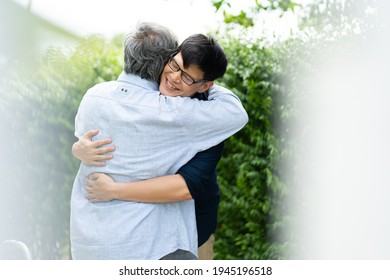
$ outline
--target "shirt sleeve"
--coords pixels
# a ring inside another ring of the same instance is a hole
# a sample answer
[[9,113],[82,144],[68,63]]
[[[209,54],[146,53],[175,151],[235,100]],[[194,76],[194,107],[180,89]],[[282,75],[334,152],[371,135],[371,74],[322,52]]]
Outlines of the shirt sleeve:
[[184,179],[191,194],[194,199],[199,199],[204,200],[211,196],[215,195],[215,193],[219,189],[211,187],[216,184],[216,166],[220,159],[221,159],[224,147],[224,142],[221,143],[204,151],[198,153],[186,164],[179,169],[177,173],[181,175]]
[[181,120],[183,128],[186,132],[186,136],[191,142],[194,148],[198,151],[203,151],[223,141],[243,128],[248,121],[248,116],[239,98],[230,90],[220,86],[214,85],[209,90],[209,96],[207,101],[193,99],[186,97],[170,97],[169,102],[173,102],[177,115],[177,120]]

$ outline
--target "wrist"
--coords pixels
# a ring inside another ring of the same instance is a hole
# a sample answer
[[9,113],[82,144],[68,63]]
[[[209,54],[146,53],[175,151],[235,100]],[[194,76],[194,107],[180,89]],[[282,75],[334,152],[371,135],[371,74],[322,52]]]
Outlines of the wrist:
[[126,190],[125,185],[117,182],[114,182],[110,183],[110,190],[112,197],[112,199],[121,200],[126,200]]

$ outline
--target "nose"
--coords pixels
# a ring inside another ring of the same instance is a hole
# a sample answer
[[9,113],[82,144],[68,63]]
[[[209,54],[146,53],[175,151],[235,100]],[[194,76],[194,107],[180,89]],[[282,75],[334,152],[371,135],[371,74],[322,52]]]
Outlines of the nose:
[[171,77],[172,81],[176,83],[180,83],[181,81],[181,72],[180,70],[176,72],[171,71],[173,72],[171,72]]

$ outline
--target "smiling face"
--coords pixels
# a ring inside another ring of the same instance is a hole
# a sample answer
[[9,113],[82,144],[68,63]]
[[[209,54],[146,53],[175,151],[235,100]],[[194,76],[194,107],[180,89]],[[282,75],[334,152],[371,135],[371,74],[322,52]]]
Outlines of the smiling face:
[[[189,97],[199,92],[206,92],[209,88],[214,83],[210,81],[202,81],[204,73],[200,70],[198,66],[193,64],[188,67],[184,69],[182,56],[180,52],[173,57],[171,62],[166,64],[163,70],[161,77],[159,89],[161,93],[166,96],[178,96]],[[187,83],[191,79],[196,82],[190,85],[186,84],[182,79],[184,79]],[[171,63],[171,66],[168,65]],[[177,70],[176,72],[173,70]]]

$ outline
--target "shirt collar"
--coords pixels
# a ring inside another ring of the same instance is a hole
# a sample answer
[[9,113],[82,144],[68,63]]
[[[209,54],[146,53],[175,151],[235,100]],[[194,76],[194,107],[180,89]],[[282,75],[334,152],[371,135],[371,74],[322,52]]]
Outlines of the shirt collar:
[[154,90],[158,91],[158,85],[157,83],[146,79],[142,79],[142,78],[136,75],[132,74],[127,74],[124,72],[122,72],[119,76],[117,80],[119,82],[131,83],[149,90]]

